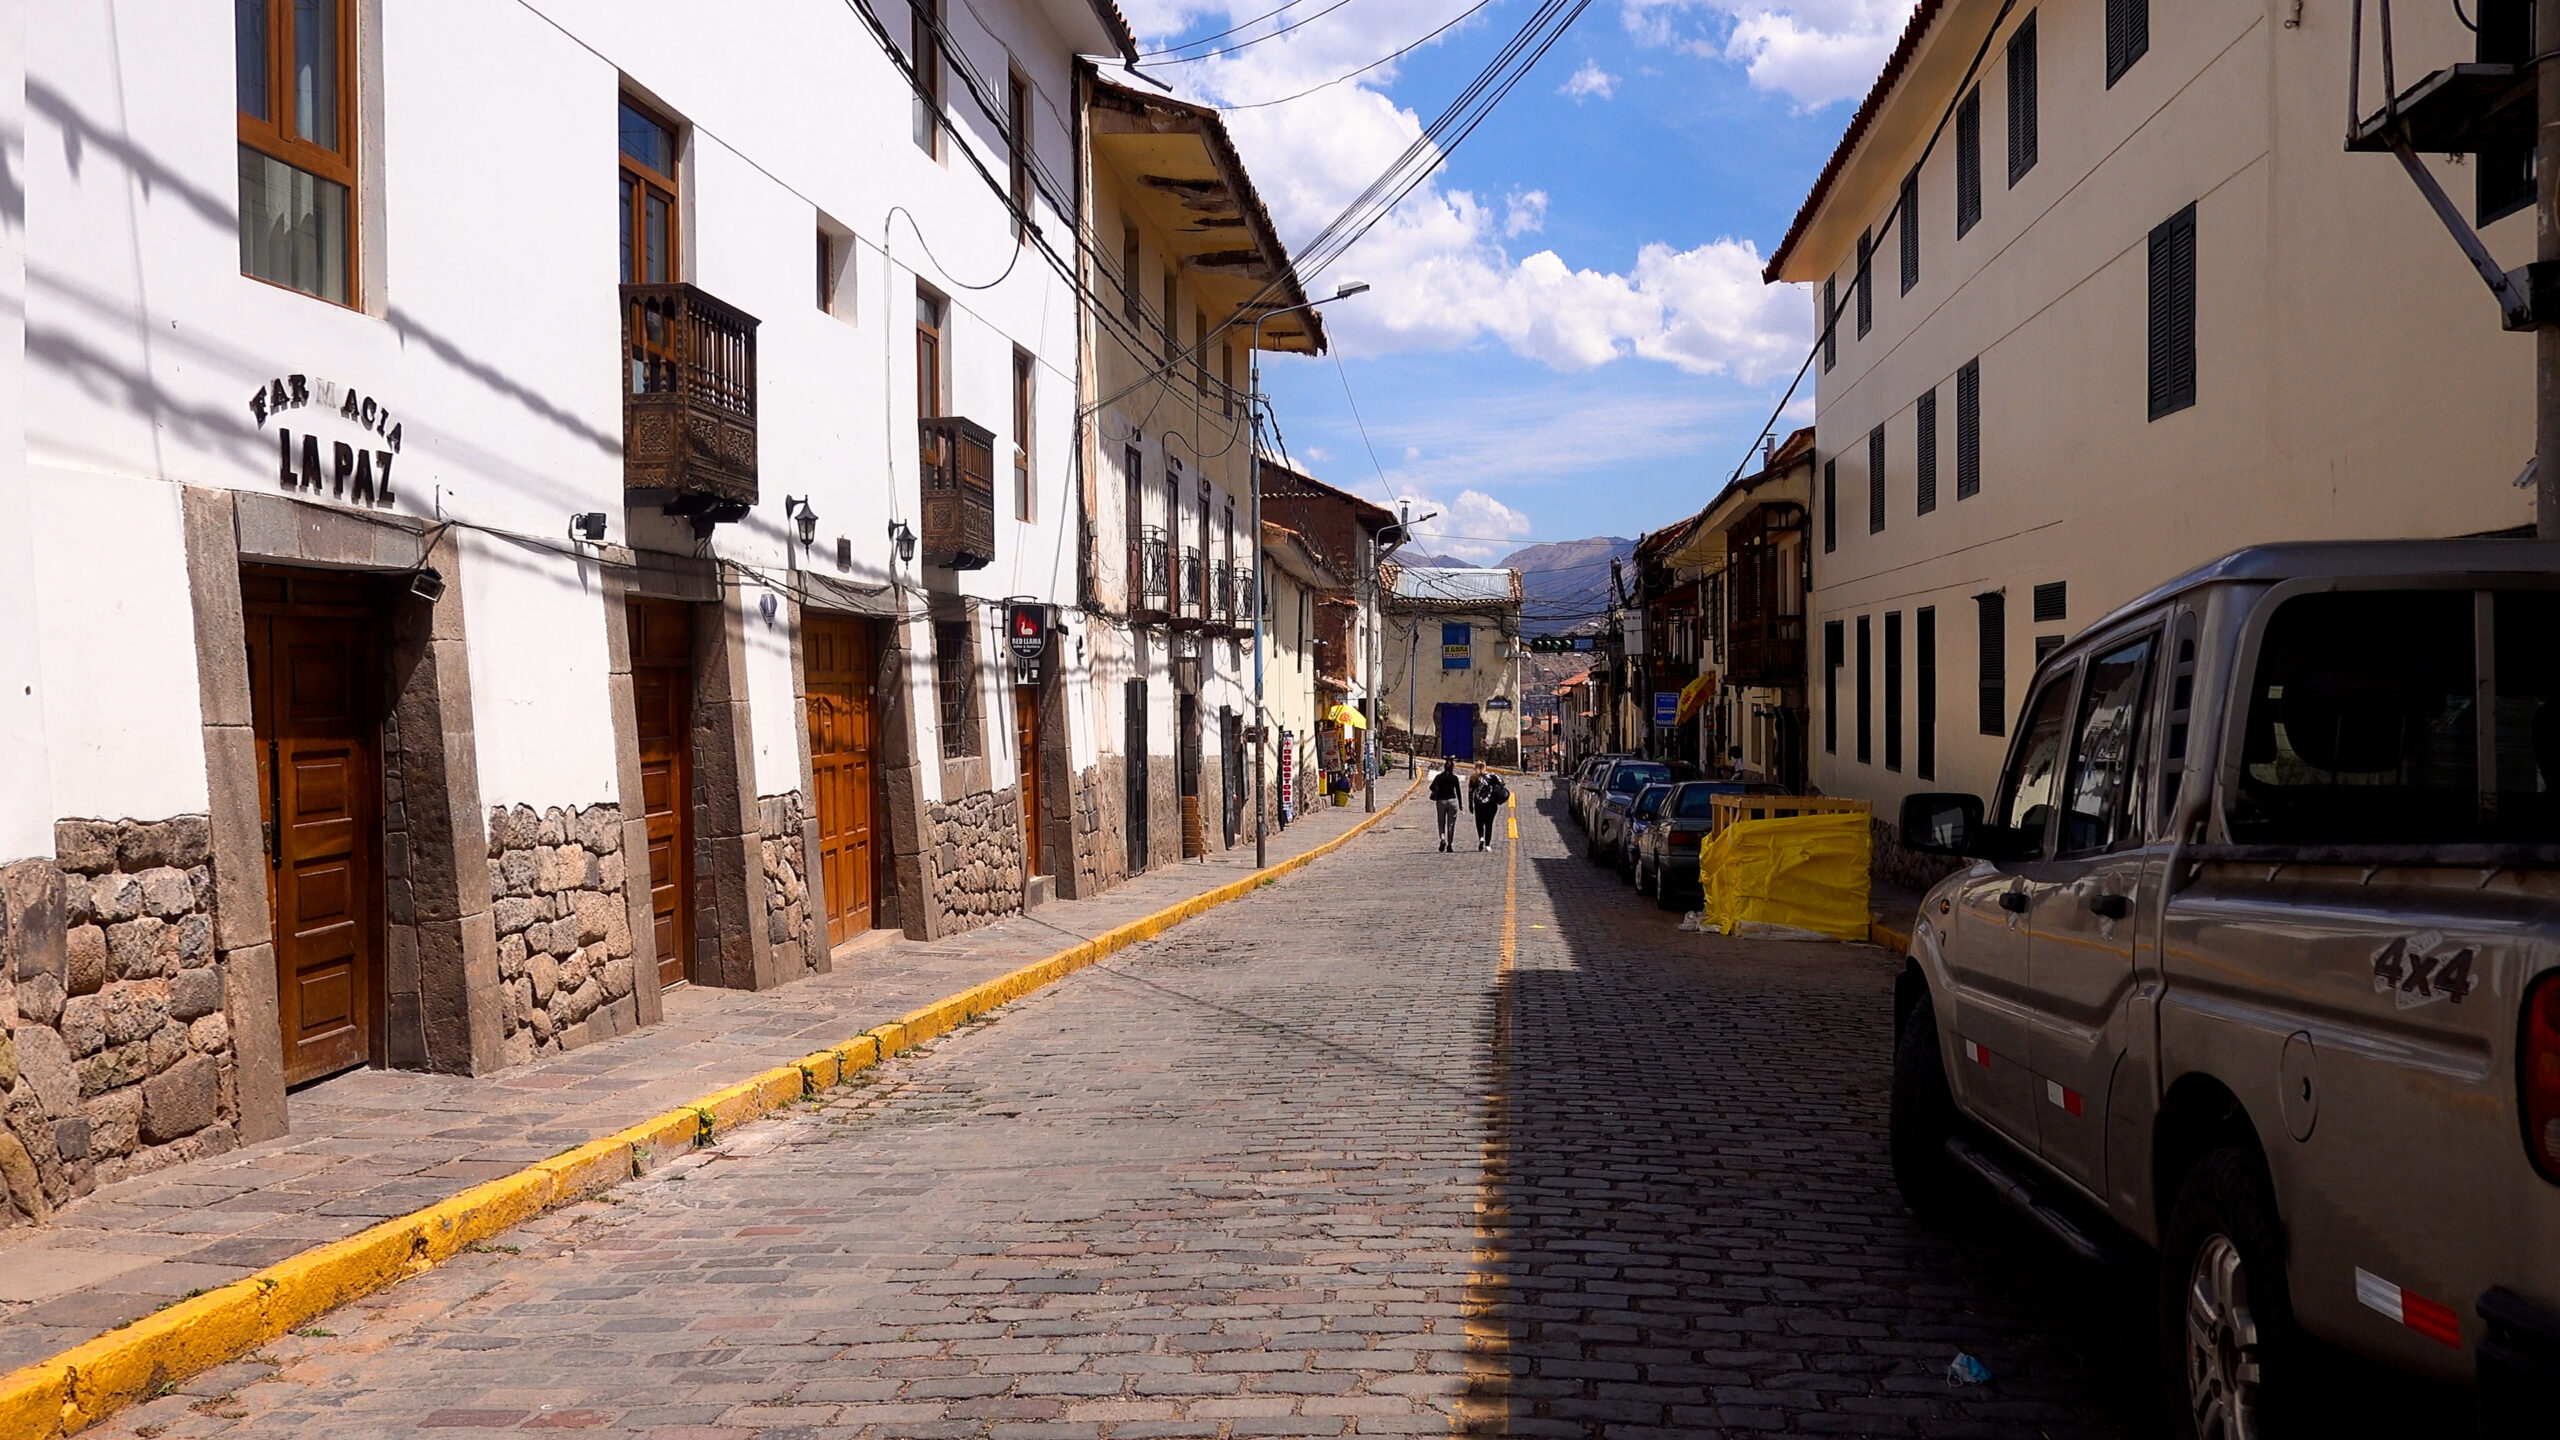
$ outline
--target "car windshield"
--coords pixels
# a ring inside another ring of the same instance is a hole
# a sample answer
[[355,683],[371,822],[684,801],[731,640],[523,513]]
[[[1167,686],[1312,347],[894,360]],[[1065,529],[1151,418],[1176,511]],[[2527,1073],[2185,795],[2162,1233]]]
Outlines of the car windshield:
[[1622,763],[1611,774],[1607,787],[1613,792],[1634,793],[1649,785],[1664,784],[1670,779],[1668,768],[1660,763]]
[[1674,813],[1677,817],[1687,819],[1708,819],[1712,817],[1714,797],[1720,794],[1737,794],[1742,792],[1741,784],[1729,782],[1699,782],[1682,787]]
[[1653,786],[1645,789],[1637,797],[1632,808],[1632,814],[1639,819],[1650,819],[1658,814],[1665,798],[1670,793],[1667,786]]

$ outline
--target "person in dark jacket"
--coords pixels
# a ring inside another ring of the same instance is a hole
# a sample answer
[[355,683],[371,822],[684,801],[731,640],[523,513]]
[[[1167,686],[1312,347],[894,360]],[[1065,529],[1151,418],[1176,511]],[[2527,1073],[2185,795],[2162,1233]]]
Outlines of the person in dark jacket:
[[1469,798],[1476,825],[1480,850],[1492,849],[1493,827],[1503,805],[1510,796],[1505,781],[1487,769],[1479,767],[1469,785]]
[[1436,807],[1440,853],[1452,852],[1460,801],[1463,791],[1462,783],[1454,772],[1454,758],[1444,757],[1443,768],[1433,778],[1430,785],[1430,795]]

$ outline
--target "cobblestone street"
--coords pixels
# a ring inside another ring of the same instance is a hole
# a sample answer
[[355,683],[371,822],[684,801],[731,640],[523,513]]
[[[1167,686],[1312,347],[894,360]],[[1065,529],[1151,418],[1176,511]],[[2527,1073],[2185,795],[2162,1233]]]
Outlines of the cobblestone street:
[[[1520,787],[1517,846],[1439,856],[1420,802],[1311,868],[1012,1006],[852,1086],[380,1294],[108,1422],[104,1434],[362,1437],[540,1428],[661,1437],[1207,1436],[1469,1433],[1532,1435],[2113,1435],[2149,1404],[2141,1325],[2112,1322],[2107,1288],[2013,1234],[1956,1240],[1919,1228],[1895,1199],[1883,1141],[1892,962],[1882,950],[1699,937],[1579,857],[1542,782]],[[1990,1384],[1952,1389],[1942,1372],[1959,1349],[1989,1366]]]

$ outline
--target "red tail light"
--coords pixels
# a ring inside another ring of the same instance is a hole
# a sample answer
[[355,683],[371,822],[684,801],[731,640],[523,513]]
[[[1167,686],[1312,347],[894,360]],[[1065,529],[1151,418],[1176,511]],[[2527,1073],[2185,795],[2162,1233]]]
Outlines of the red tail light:
[[2536,1169],[2545,1179],[2560,1183],[2560,970],[2543,974],[2528,990],[2523,1008],[2519,1050],[2519,1089],[2526,1147]]

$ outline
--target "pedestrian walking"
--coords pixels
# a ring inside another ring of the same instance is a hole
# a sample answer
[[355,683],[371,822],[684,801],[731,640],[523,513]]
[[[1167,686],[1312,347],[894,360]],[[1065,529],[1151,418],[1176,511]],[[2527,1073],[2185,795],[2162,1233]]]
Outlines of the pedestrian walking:
[[1464,787],[1454,771],[1454,758],[1444,756],[1442,769],[1431,780],[1430,795],[1436,807],[1440,853],[1450,853],[1453,849],[1459,807]]
[[1479,851],[1492,848],[1493,827],[1503,805],[1510,798],[1507,784],[1489,769],[1479,767],[1471,780],[1469,791],[1479,842]]

